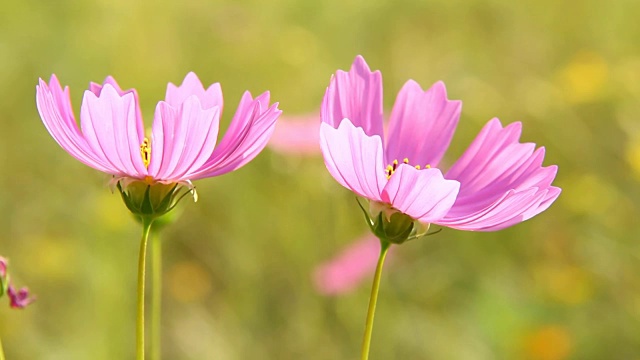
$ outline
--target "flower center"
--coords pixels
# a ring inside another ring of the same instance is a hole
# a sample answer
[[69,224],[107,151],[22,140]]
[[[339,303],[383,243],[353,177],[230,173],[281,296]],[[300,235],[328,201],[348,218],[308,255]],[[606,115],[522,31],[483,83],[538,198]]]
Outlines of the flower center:
[[[396,158],[394,161],[385,168],[385,172],[387,179],[391,179],[390,178],[396,170],[399,165],[399,162]],[[404,157],[403,162],[405,164],[409,164],[409,159]],[[415,168],[419,170],[421,169],[421,165],[415,165]],[[428,169],[432,167],[428,164],[423,167],[426,169]]]
[[143,162],[145,167],[148,168],[148,167],[150,163],[151,147],[148,138],[145,137],[141,145],[140,146],[140,151]]

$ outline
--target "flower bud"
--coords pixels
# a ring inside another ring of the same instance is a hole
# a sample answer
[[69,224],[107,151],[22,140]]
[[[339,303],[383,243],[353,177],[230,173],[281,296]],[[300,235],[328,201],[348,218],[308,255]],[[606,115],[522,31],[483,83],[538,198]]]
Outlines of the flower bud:
[[35,301],[35,298],[29,296],[28,288],[24,287],[16,291],[13,286],[9,285],[7,289],[7,294],[10,300],[10,304],[11,308],[17,308],[21,309],[24,308],[34,301]]

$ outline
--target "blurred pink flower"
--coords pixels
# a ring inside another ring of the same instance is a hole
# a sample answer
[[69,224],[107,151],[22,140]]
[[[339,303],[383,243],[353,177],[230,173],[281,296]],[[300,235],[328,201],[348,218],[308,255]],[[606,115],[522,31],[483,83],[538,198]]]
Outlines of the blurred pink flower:
[[[380,250],[380,241],[372,234],[368,234],[358,239],[341,251],[339,255],[321,264],[315,269],[313,277],[314,284],[318,292],[324,295],[337,295],[349,292],[356,288],[360,283],[369,278],[373,273],[376,267]],[[391,257],[394,249],[391,249],[388,256]]]
[[[375,269],[378,257],[380,244],[378,239],[371,233],[356,240],[336,256],[316,267],[313,274],[313,282],[317,291],[323,295],[334,296],[352,291],[372,274]],[[283,117],[279,120],[269,143],[270,148],[284,155],[303,156],[313,156],[321,153],[319,143],[319,133],[321,121],[318,114],[309,114],[309,115],[290,117]],[[388,257],[394,252],[392,248]]]
[[150,139],[146,137],[136,90],[122,90],[112,77],[107,77],[102,85],[92,83],[84,95],[80,113],[80,128],[76,122],[72,109],[68,87],[62,88],[56,76],[52,75],[48,85],[42,78],[36,88],[36,101],[39,112],[45,126],[61,147],[81,162],[100,171],[113,175],[115,182],[140,180],[149,184],[160,183],[166,184],[177,183],[191,185],[190,181],[219,175],[238,169],[254,158],[266,145],[273,131],[275,122],[281,112],[277,107],[277,103],[270,105],[269,92],[265,92],[254,99],[248,91],[244,93],[226,134],[216,146],[223,103],[221,87],[216,83],[205,89],[195,73],[188,73],[180,87],[169,83],[165,99],[157,104]]
[[28,288],[23,288],[17,292],[9,280],[8,267],[8,260],[0,256],[0,298],[6,293],[9,298],[10,302],[10,306],[13,308],[24,308],[36,299],[29,297]]
[[318,114],[309,114],[309,115],[290,117],[284,117],[279,120],[269,143],[269,147],[275,151],[287,155],[296,155],[307,156],[320,154],[319,137],[320,124],[321,122]]
[[9,285],[7,289],[7,294],[10,300],[10,304],[11,308],[18,308],[20,309],[24,308],[33,302],[35,298],[29,296],[28,288],[24,287],[20,290],[16,291],[12,285]]
[[438,82],[425,92],[415,81],[409,80],[400,91],[391,114],[388,133],[383,132],[382,79],[379,71],[371,72],[364,59],[358,55],[349,72],[339,71],[332,78],[322,103],[321,147],[327,168],[338,182],[358,195],[369,199],[373,211],[384,211],[387,216],[398,212],[425,224],[433,223],[463,230],[488,231],[498,230],[526,220],[547,209],[559,195],[561,190],[551,185],[557,171],[557,166],[542,167],[544,148],[538,148],[532,143],[520,143],[521,124],[516,122],[504,128],[498,119],[490,120],[467,150],[444,175],[438,166],[451,140],[460,116],[461,102],[447,99],[445,84]]

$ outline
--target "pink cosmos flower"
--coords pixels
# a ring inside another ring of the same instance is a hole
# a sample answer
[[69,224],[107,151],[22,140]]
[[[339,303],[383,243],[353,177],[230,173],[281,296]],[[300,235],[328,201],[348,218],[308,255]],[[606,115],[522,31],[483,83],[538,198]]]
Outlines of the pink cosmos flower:
[[318,114],[309,114],[311,115],[296,116],[284,118],[284,117],[279,120],[269,143],[270,148],[277,152],[287,155],[308,156],[320,154],[319,140],[320,120]]
[[451,140],[459,119],[461,108],[461,101],[448,100],[444,83],[438,82],[425,92],[415,81],[409,80],[400,91],[391,113],[388,132],[383,132],[382,79],[379,71],[371,72],[364,59],[358,55],[349,72],[339,71],[332,78],[322,103],[321,147],[326,166],[333,177],[342,185],[360,196],[368,199],[374,216],[382,211],[388,216],[398,212],[425,224],[433,223],[462,230],[491,231],[502,229],[528,219],[547,209],[559,195],[561,190],[551,185],[557,171],[557,166],[542,167],[544,148],[538,148],[532,143],[520,143],[521,123],[514,123],[504,128],[498,119],[490,120],[463,155],[444,174],[438,166]]
[[[349,292],[356,288],[360,283],[370,277],[375,270],[380,249],[380,244],[378,239],[372,234],[368,234],[358,239],[342,251],[339,255],[320,265],[315,269],[313,277],[314,284],[318,292],[324,295],[330,295],[334,296]],[[392,250],[391,248],[388,257],[392,257]]]
[[244,93],[230,125],[224,137],[217,143],[220,118],[223,106],[223,98],[220,85],[216,83],[205,89],[195,73],[188,73],[180,87],[169,83],[164,101],[158,102],[149,138],[145,133],[136,89],[122,90],[112,77],[107,77],[102,85],[92,83],[84,95],[80,113],[80,128],[76,122],[72,109],[68,86],[63,89],[54,74],[48,84],[41,79],[36,89],[36,99],[38,110],[46,128],[62,148],[81,162],[100,171],[113,175],[115,183],[122,180],[126,183],[138,180],[151,184],[185,184],[191,187],[191,180],[216,176],[238,169],[254,158],[266,145],[273,131],[275,122],[281,112],[275,103],[270,105],[270,96],[268,91],[255,98],[248,92]]

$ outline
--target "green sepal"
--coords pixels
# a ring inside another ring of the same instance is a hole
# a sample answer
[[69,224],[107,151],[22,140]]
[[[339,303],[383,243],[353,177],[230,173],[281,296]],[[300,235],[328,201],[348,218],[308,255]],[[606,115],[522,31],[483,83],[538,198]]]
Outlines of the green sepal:
[[175,184],[163,198],[158,206],[159,209],[167,209],[167,211],[165,211],[165,213],[169,211],[173,208],[171,204],[174,198],[174,193],[175,195],[178,185],[179,184]]
[[0,279],[0,299],[3,296],[6,291],[6,287],[4,279],[1,276]]
[[359,206],[363,213],[368,226],[371,230],[371,231],[375,233],[374,225],[374,221],[371,218],[369,214],[369,213],[360,202],[359,198],[357,197],[356,196],[356,200]]
[[155,213],[154,208],[152,202],[151,204],[150,195],[151,185],[147,185],[146,189],[145,190],[143,200],[141,204],[141,208],[140,210],[142,214],[149,216],[149,215],[153,215]]
[[6,293],[8,288],[9,282],[9,275],[7,272],[4,277],[0,276],[0,298]]

